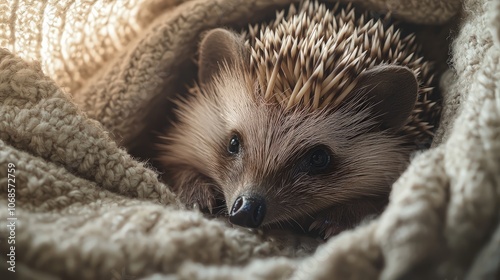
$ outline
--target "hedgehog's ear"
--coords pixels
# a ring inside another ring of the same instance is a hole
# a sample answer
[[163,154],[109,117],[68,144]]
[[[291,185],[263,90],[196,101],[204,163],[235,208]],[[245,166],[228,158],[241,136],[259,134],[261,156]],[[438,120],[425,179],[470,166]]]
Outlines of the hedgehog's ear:
[[229,66],[239,65],[243,66],[247,51],[242,38],[235,33],[221,28],[217,28],[208,32],[205,36],[200,45],[199,52],[199,63],[198,78],[201,83],[207,83],[218,73],[225,62]]
[[393,65],[380,65],[367,70],[360,75],[355,90],[363,95],[363,99],[368,97],[368,101],[372,106],[372,110],[376,117],[380,122],[382,128],[397,130],[404,126],[413,110],[418,97],[418,82],[414,73],[408,67]]

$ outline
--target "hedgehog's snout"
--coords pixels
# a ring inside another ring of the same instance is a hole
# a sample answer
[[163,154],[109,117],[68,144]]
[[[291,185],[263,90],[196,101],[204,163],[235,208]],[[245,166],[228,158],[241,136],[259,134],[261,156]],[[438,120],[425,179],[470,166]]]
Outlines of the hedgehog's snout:
[[262,223],[265,217],[266,211],[266,204],[265,200],[261,197],[256,195],[241,195],[236,199],[231,208],[229,216],[229,221],[233,224],[244,227],[251,228],[255,228],[259,227]]

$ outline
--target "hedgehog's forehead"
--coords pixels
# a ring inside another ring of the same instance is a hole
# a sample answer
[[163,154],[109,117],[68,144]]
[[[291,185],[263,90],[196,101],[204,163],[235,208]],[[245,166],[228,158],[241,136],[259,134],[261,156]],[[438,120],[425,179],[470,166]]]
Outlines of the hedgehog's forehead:
[[309,110],[299,106],[292,108],[286,108],[274,102],[267,101],[258,93],[259,89],[255,85],[255,81],[249,80],[245,73],[240,74],[235,71],[231,73],[225,73],[220,82],[216,84],[216,90],[220,104],[221,113],[229,131],[233,131],[241,134],[248,146],[260,150],[276,150],[285,151],[298,149],[320,144],[329,144],[334,137],[331,127],[339,120],[338,116],[333,116],[327,110]]

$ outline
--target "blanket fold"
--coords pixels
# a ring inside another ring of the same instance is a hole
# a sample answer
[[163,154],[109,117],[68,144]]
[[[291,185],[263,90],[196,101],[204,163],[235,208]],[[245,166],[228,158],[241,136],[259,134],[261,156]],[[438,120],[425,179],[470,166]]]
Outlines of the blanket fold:
[[[201,34],[208,29],[221,26],[236,29],[269,18],[275,11],[297,1],[283,0],[250,0],[176,1],[142,0],[116,1],[94,0],[86,4],[75,1],[40,1],[37,5],[22,0],[0,5],[0,59],[0,218],[4,224],[10,216],[17,218],[14,230],[0,226],[0,236],[3,241],[15,234],[15,272],[20,279],[374,279],[493,279],[499,275],[500,185],[500,4],[491,0],[404,1],[376,0],[353,2],[379,12],[390,12],[400,20],[418,24],[436,24],[439,29],[461,9],[458,26],[450,43],[449,68],[439,81],[443,99],[443,114],[432,148],[415,156],[408,168],[393,186],[389,206],[379,218],[330,239],[325,244],[306,237],[290,235],[274,235],[231,227],[225,220],[206,217],[195,210],[187,210],[163,182],[153,165],[129,154],[131,148],[153,149],[142,138],[164,122],[167,100],[195,78],[196,70],[193,60]],[[13,272],[7,270],[11,244],[2,241],[0,245],[1,279],[10,279]],[[15,204],[8,200],[11,189],[15,189]],[[430,43],[436,39],[427,34],[423,39]]]

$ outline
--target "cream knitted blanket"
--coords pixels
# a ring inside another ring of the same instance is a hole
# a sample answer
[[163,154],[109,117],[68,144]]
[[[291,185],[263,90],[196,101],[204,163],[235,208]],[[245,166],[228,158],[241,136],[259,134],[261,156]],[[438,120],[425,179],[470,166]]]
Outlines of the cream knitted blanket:
[[449,20],[462,6],[459,25],[451,43],[450,69],[441,79],[444,107],[443,118],[432,149],[415,156],[409,168],[394,185],[389,207],[377,220],[331,239],[313,252],[314,242],[288,237],[280,239],[231,227],[222,220],[209,219],[196,212],[185,210],[149,164],[135,160],[128,151],[147,148],[144,135],[157,123],[164,101],[194,77],[192,58],[202,31],[219,26],[235,27],[258,21],[291,0],[216,0],[210,1],[110,0],[3,0],[0,6],[0,47],[0,90],[0,279],[102,279],[466,279],[494,279],[499,276],[500,248],[500,4],[493,0],[400,1],[388,0],[356,1],[376,11],[392,11],[395,16],[413,23],[441,24]]

